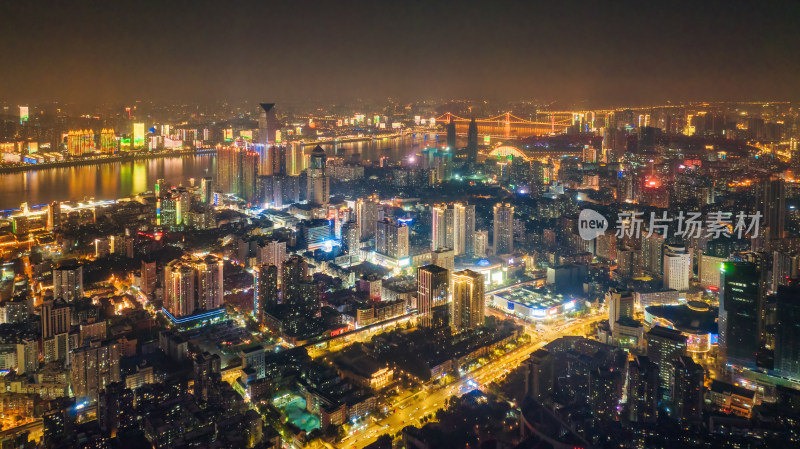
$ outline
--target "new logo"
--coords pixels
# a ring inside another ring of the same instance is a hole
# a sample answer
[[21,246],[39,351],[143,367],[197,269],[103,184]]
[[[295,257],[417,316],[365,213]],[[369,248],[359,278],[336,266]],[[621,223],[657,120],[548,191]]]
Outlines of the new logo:
[[578,219],[578,229],[580,237],[585,240],[591,240],[605,233],[609,225],[608,221],[602,214],[590,209],[583,209],[580,213]]

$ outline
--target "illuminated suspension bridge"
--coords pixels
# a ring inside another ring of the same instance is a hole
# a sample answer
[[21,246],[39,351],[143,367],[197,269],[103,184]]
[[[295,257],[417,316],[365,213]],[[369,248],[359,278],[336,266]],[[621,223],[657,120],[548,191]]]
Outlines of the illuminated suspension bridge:
[[[573,112],[563,112],[541,113],[537,114],[537,121],[528,120],[515,116],[509,112],[494,117],[475,119],[478,129],[478,135],[503,138],[520,138],[564,133],[569,126],[573,124]],[[436,119],[437,123],[447,124],[452,120],[456,127],[456,134],[466,136],[471,119],[457,116],[451,113],[446,113]]]

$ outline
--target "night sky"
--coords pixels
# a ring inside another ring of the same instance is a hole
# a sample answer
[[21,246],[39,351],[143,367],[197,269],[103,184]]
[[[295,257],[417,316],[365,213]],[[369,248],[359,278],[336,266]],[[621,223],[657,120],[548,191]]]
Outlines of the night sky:
[[256,100],[329,102],[395,97],[403,100],[453,98],[504,100],[533,99],[567,105],[607,106],[703,100],[800,100],[800,2],[551,1],[547,2],[343,1],[153,1],[28,1],[0,0],[0,101],[33,102],[55,100],[87,104],[139,100],[172,101]]

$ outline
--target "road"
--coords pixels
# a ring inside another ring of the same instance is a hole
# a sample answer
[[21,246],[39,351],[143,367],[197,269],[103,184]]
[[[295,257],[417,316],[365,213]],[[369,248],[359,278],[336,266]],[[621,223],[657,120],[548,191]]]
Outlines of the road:
[[541,340],[526,344],[479,368],[460,379],[444,387],[434,390],[423,390],[399,402],[395,407],[395,411],[386,418],[370,425],[349,436],[336,446],[341,449],[360,449],[370,444],[383,434],[396,434],[409,425],[420,425],[419,419],[445,406],[448,399],[453,396],[459,396],[480,386],[484,386],[501,378],[509,372],[516,368],[536,350],[541,348],[551,341],[563,336],[572,335],[579,335],[582,328],[607,318],[607,314],[599,314],[583,318],[557,328],[551,332],[544,333]]

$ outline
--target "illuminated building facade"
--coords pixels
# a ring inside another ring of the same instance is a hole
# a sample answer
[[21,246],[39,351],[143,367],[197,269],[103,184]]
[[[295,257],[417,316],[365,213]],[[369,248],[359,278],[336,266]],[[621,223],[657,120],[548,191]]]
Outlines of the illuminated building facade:
[[133,149],[143,149],[146,143],[145,138],[145,123],[133,123],[132,145]]
[[213,256],[209,255],[201,258],[189,257],[173,260],[166,265],[164,271],[164,299],[164,308],[174,317],[185,317],[193,314],[198,311],[203,312],[212,311],[222,306],[224,293],[223,284],[223,261]]
[[513,253],[514,249],[514,236],[513,227],[514,207],[509,204],[500,203],[494,206],[493,218],[494,246],[494,251],[496,255],[507,254]]
[[330,180],[326,173],[326,165],[327,157],[324,151],[320,146],[316,146],[311,153],[310,162],[307,179],[307,199],[309,203],[316,205],[327,205],[330,197]]
[[115,133],[113,129],[109,129],[103,128],[100,133],[100,143],[99,148],[100,152],[107,154],[112,154],[117,152],[117,139]]
[[484,319],[484,280],[483,275],[470,270],[463,270],[452,274],[452,296],[450,321],[451,327],[454,332],[460,332],[471,329],[475,329],[483,325]]
[[95,136],[93,131],[84,129],[85,130],[77,130],[69,131],[67,135],[67,149],[70,156],[78,157],[87,153],[91,153],[95,151]]
[[427,265],[417,269],[417,306],[421,326],[439,328],[449,325],[449,312],[448,293],[449,291],[448,270],[436,265]]

